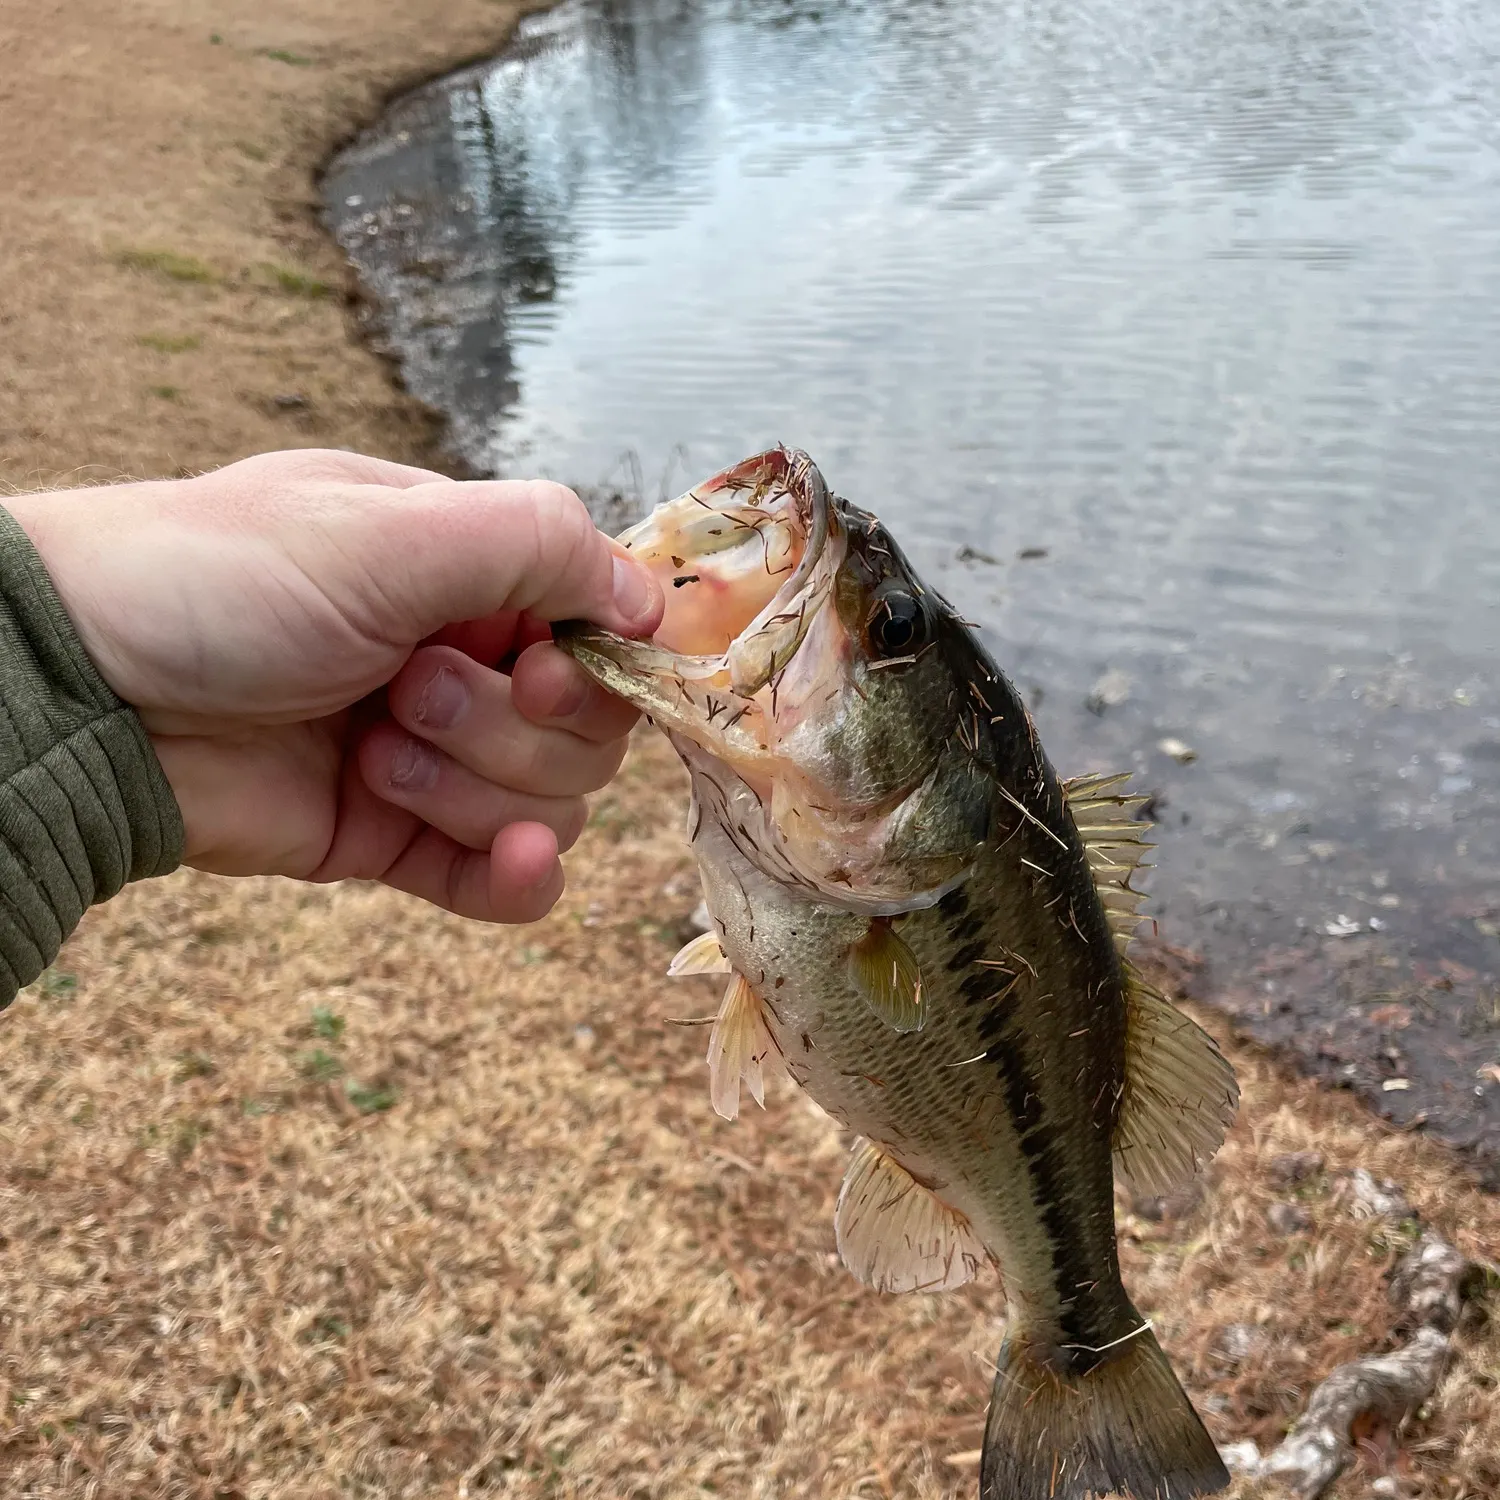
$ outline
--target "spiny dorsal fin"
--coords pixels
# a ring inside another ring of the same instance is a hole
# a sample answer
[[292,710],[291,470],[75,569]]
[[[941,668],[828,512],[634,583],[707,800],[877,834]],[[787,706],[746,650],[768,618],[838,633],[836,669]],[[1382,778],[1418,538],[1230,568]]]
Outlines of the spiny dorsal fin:
[[863,1139],[857,1144],[839,1195],[835,1224],[837,1249],[846,1267],[856,1278],[879,1291],[893,1292],[950,1290],[972,1280],[988,1255],[965,1217],[940,1200],[879,1147]]
[[1120,790],[1131,776],[1131,772],[1085,775],[1063,782],[1062,791],[1085,849],[1097,890],[1104,905],[1117,949],[1124,953],[1142,921],[1138,908],[1145,895],[1131,886],[1131,878],[1152,846],[1143,836],[1152,825],[1135,817],[1146,797],[1124,795]]
[[1239,1092],[1232,1068],[1210,1036],[1126,964],[1127,994],[1125,1081],[1114,1137],[1114,1157],[1118,1172],[1138,1194],[1152,1196],[1167,1193],[1192,1176],[1218,1150],[1235,1115]]
[[781,1054],[767,1025],[760,1001],[742,975],[733,975],[710,1034],[707,1057],[710,1073],[711,1102],[716,1113],[728,1120],[738,1118],[742,1079],[755,1101],[764,1107],[764,1082],[767,1071],[773,1071],[781,1060]]
[[681,948],[674,957],[667,971],[668,977],[678,977],[711,974],[732,973],[732,966],[722,947],[717,933],[709,931],[694,938]]
[[899,1033],[920,1032],[925,1022],[922,980],[916,958],[911,950],[893,930],[888,919],[875,918],[863,938],[851,947],[848,960],[848,971],[852,982],[869,1005],[886,1025]]

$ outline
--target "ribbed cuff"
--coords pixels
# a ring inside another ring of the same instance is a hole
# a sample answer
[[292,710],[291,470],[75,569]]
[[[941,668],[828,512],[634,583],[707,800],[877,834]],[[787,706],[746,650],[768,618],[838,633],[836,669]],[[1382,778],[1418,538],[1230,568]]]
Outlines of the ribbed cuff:
[[0,1006],[43,972],[89,906],[115,895],[127,881],[168,873],[180,861],[184,837],[179,809],[139,717],[111,692],[86,654],[31,543],[9,512],[0,509]]

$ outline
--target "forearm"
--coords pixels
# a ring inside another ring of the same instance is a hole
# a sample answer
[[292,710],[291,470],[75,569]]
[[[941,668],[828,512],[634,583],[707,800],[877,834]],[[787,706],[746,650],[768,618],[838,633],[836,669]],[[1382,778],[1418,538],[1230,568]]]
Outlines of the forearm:
[[84,650],[35,549],[9,512],[0,508],[0,1005],[8,1004],[19,988],[31,982],[51,961],[88,906],[113,896],[127,881],[169,872],[181,859],[183,832],[177,805],[138,717],[105,684]]

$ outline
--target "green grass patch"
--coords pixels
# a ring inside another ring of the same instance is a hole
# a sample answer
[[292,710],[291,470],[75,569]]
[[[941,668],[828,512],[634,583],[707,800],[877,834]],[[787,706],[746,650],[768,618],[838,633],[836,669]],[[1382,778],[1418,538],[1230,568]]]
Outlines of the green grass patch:
[[346,1027],[345,1019],[329,1007],[320,1005],[314,1008],[311,1015],[311,1024],[315,1035],[324,1040],[336,1042],[342,1038]]
[[308,1342],[343,1340],[350,1334],[350,1325],[346,1319],[333,1314],[324,1314],[319,1316],[308,1331]]
[[364,1085],[350,1078],[345,1085],[346,1097],[362,1115],[388,1110],[397,1102],[399,1095],[395,1088],[389,1085]]
[[148,388],[153,396],[166,400],[177,400],[181,393],[181,389],[176,385],[153,385]]
[[312,299],[320,299],[330,296],[333,289],[328,283],[295,268],[269,263],[262,263],[261,269],[274,287],[287,294]]
[[121,251],[117,257],[117,263],[126,268],[157,274],[178,282],[204,284],[213,283],[219,279],[214,269],[205,262],[195,257],[168,250],[132,248]]
[[210,1128],[205,1122],[187,1117],[174,1122],[170,1144],[170,1152],[175,1159],[180,1161],[191,1155],[198,1145],[210,1132]]
[[321,1048],[315,1048],[301,1053],[297,1060],[298,1069],[303,1077],[319,1082],[327,1082],[343,1073],[343,1065],[340,1060]]
[[310,57],[282,48],[269,48],[263,47],[256,49],[256,55],[294,67],[309,67],[314,65],[314,60]]
[[147,333],[138,336],[137,342],[143,346],[164,354],[175,354],[197,349],[201,346],[202,341],[201,336],[195,334],[179,335],[172,335],[156,333]]
[[54,968],[49,968],[42,974],[37,982],[41,994],[49,999],[62,999],[71,998],[78,990],[78,980],[73,974]]

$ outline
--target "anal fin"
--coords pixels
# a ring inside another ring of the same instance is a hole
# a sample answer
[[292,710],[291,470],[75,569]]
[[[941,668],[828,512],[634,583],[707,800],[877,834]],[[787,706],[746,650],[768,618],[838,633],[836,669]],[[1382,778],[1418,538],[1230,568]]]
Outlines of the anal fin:
[[922,982],[918,963],[910,948],[895,932],[887,919],[877,918],[871,922],[868,932],[849,950],[848,969],[851,980],[869,1006],[886,1025],[900,1033],[920,1032],[925,1022]]
[[836,1244],[845,1266],[855,1277],[879,1291],[894,1292],[949,1290],[969,1282],[989,1257],[967,1220],[872,1142],[858,1143],[839,1195],[835,1220]]
[[780,1063],[781,1054],[765,1020],[761,1002],[743,976],[735,973],[727,989],[710,1035],[707,1058],[709,1064],[711,1101],[716,1114],[731,1121],[739,1115],[741,1081],[763,1108],[765,1075]]
[[732,972],[732,966],[720,943],[717,933],[709,931],[694,938],[681,948],[671,962],[667,971],[668,977],[677,977],[712,974],[724,974]]
[[1232,1068],[1210,1036],[1126,965],[1127,995],[1125,1081],[1113,1142],[1116,1168],[1136,1192],[1146,1195],[1165,1194],[1189,1178],[1217,1151],[1235,1117],[1239,1092]]

